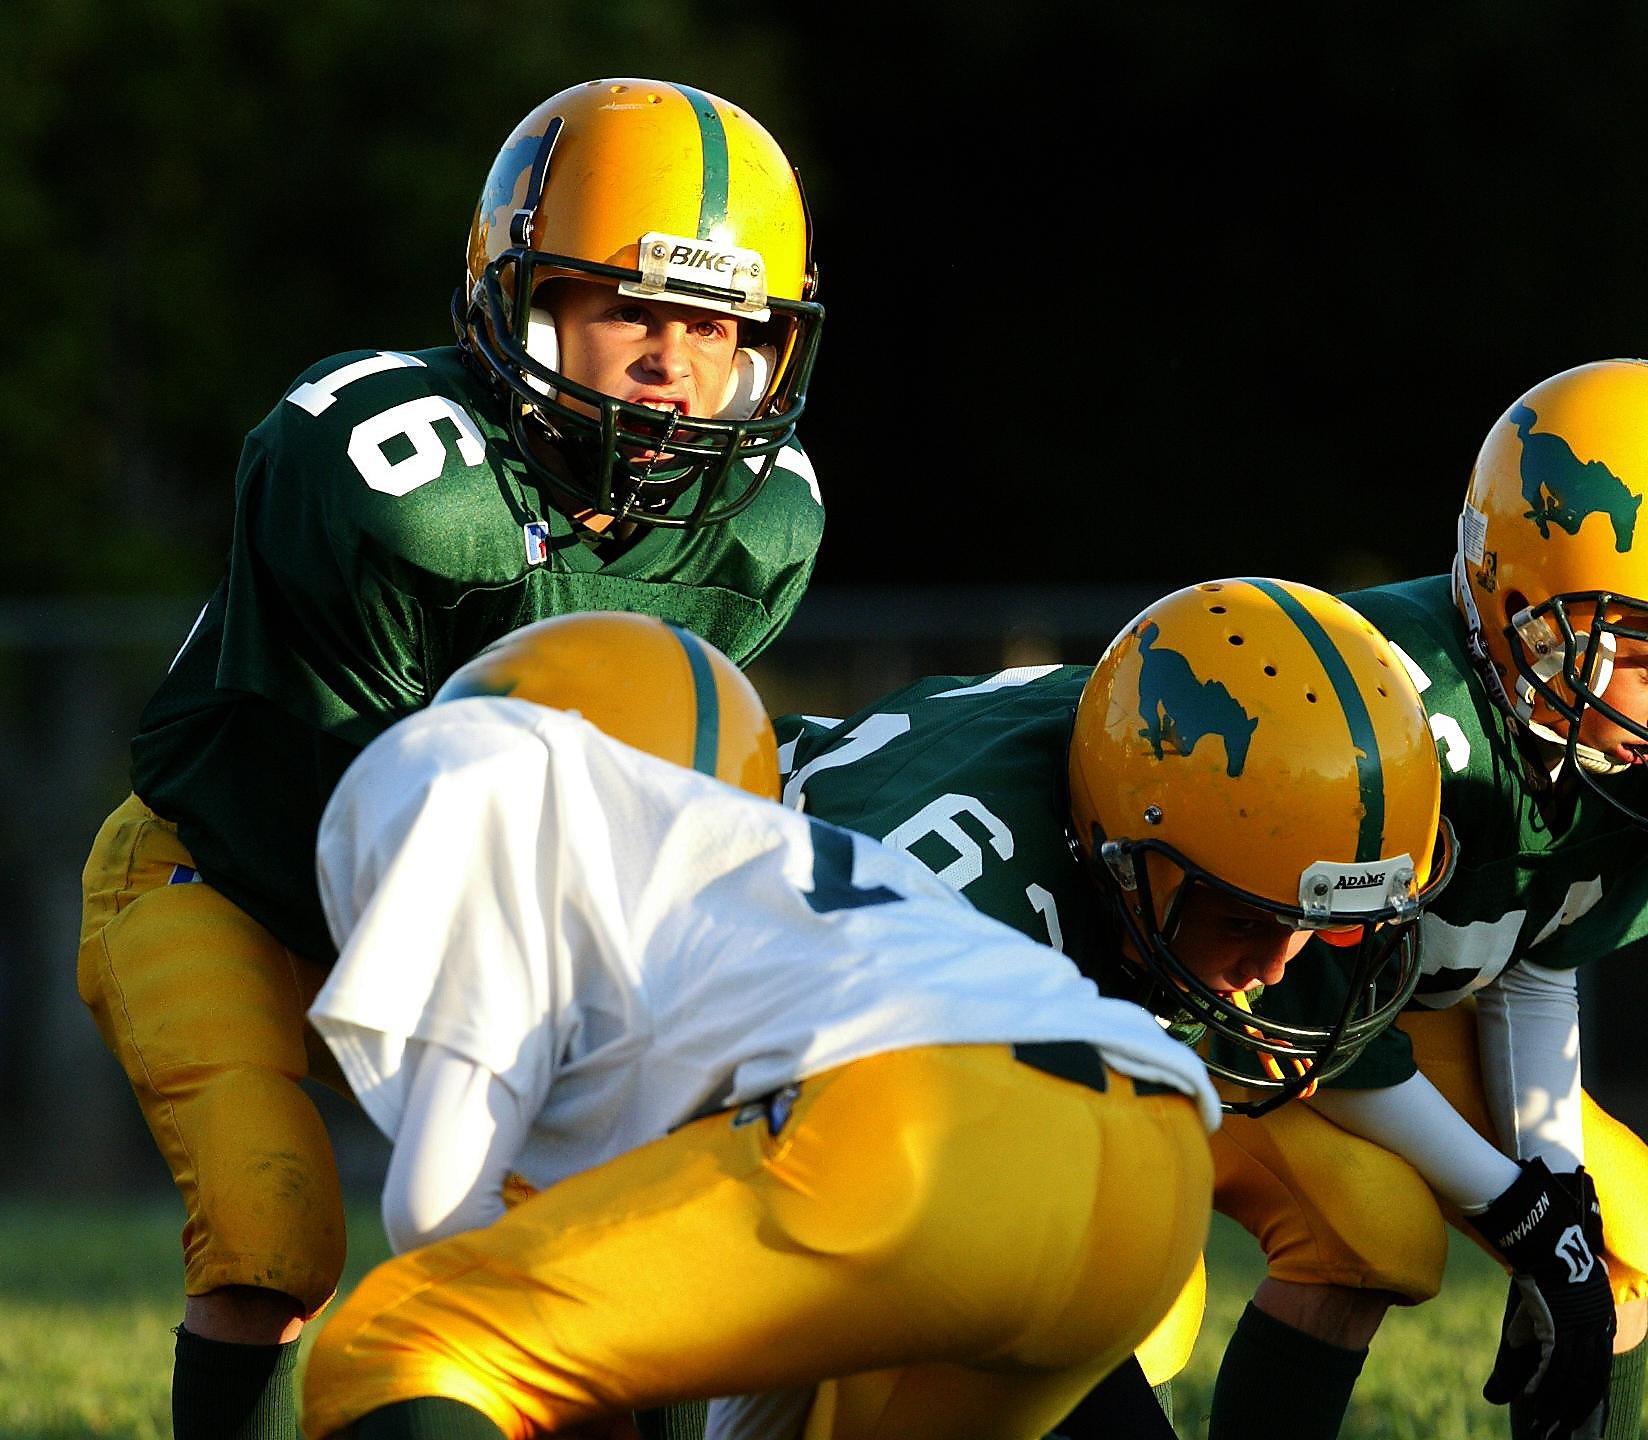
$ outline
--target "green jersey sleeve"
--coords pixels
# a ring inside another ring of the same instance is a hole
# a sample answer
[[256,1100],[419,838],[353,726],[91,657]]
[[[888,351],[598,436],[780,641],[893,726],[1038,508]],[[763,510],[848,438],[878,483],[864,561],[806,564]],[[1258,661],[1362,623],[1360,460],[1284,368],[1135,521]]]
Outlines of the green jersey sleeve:
[[499,403],[451,347],[413,353],[363,350],[334,357],[310,369],[247,438],[236,480],[234,521],[226,574],[139,723],[133,746],[133,788],[152,808],[175,821],[203,876],[295,949],[321,959],[331,955],[313,879],[313,842],[321,810],[344,766],[377,733],[424,703],[459,664],[509,629],[546,616],[598,609],[657,614],[705,637],[742,665],[767,646],[793,613],[810,575],[822,531],[822,507],[807,456],[788,449],[753,505],[729,522],[696,530],[647,528],[619,543],[591,538],[559,512],[529,477],[509,438]]
[[[1443,808],[1460,844],[1455,877],[1422,920],[1423,971],[1415,1004],[1444,1009],[1488,983],[1508,966],[1525,959],[1555,969],[1572,969],[1610,955],[1648,935],[1648,837],[1600,797],[1581,787],[1575,804],[1556,814],[1541,808],[1539,778],[1473,667],[1447,576],[1436,576],[1343,596],[1377,625],[1394,645],[1425,701],[1442,764]],[[1628,787],[1648,802],[1648,777],[1633,771],[1601,782]]]

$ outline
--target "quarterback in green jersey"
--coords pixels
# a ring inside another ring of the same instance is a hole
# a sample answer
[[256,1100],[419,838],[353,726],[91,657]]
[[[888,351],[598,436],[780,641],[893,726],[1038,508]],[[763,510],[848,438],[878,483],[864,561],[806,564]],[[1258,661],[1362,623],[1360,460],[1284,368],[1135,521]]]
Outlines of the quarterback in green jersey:
[[133,746],[133,796],[104,824],[87,867],[78,983],[108,1045],[122,1063],[185,1202],[185,1307],[173,1377],[177,1436],[291,1436],[291,1372],[299,1329],[333,1294],[343,1262],[343,1214],[327,1135],[299,1080],[336,1079],[303,1018],[334,957],[316,895],[314,844],[319,815],[344,767],[378,732],[427,702],[449,674],[495,637],[541,617],[586,610],[645,612],[695,632],[743,665],[786,624],[810,576],[823,524],[816,480],[796,440],[821,327],[808,217],[797,176],[774,139],[738,105],[684,85],[616,78],[571,87],[538,106],[511,133],[487,175],[469,232],[467,273],[452,302],[458,344],[437,350],[349,350],[307,369],[244,444],[227,570],[143,715]]
[[[1232,1346],[1239,1359],[1257,1346],[1267,1380],[1263,1398],[1221,1385],[1211,1434],[1335,1434],[1367,1340],[1344,1330],[1334,1287],[1410,1304],[1436,1293],[1445,1248],[1434,1185],[1537,1294],[1556,1285],[1555,1243],[1582,1214],[1539,1164],[1517,1165],[1471,1127],[1415,1069],[1404,1036],[1388,1027],[1419,979],[1412,939],[1420,912],[1445,897],[1446,855],[1437,846],[1440,763],[1415,686],[1379,632],[1344,604],[1301,586],[1225,580],[1179,592],[1148,608],[1121,633],[1094,670],[1070,666],[921,681],[843,722],[781,721],[788,801],[911,851],[985,911],[1065,950],[1107,989],[1142,1001],[1188,1033],[1210,1029],[1206,1056],[1233,1113],[1215,1137],[1216,1203],[1263,1238],[1272,1264]],[[1540,1404],[1597,1409],[1605,1381],[1612,1314],[1599,1267],[1550,1302]],[[1065,1425],[1144,1434],[1138,1371],[1120,1371]],[[1138,1354],[1145,1379],[1160,1385],[1184,1363],[1200,1319],[1200,1295],[1190,1295]],[[1219,1155],[1227,1130],[1283,1136],[1268,1184],[1252,1181],[1251,1147]],[[1432,1226],[1415,1246],[1387,1215],[1421,1211]],[[1381,1158],[1393,1173],[1379,1188],[1345,1185],[1345,1174],[1376,1172]],[[1514,1223],[1542,1204],[1546,1223],[1517,1236]],[[1289,1188],[1303,1171],[1304,1215]]]

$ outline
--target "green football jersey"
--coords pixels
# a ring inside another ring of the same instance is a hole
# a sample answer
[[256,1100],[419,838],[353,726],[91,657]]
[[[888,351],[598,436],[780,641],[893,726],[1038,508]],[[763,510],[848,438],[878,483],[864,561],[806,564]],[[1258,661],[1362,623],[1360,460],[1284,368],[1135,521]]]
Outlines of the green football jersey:
[[[1424,974],[1414,1003],[1435,1009],[1454,1004],[1522,958],[1555,969],[1570,969],[1610,955],[1648,934],[1648,835],[1583,784],[1572,806],[1546,811],[1535,797],[1538,780],[1472,664],[1448,576],[1436,576],[1342,596],[1377,625],[1396,647],[1424,701],[1442,762],[1443,809],[1459,840],[1459,863],[1453,879],[1422,921]],[[1627,788],[1638,809],[1648,800],[1648,776],[1634,771],[1600,779],[1603,786]]]
[[[794,715],[777,720],[785,801],[830,822],[861,831],[914,855],[983,912],[1063,952],[1108,992],[1137,997],[1117,963],[1114,936],[1099,893],[1076,859],[1066,838],[1068,746],[1078,702],[1092,667],[1070,665],[1009,670],[985,677],[930,677],[897,692],[843,722]],[[1286,983],[1266,991],[1264,1013],[1286,1020],[1317,1022],[1336,1011],[1344,990],[1337,951],[1313,945],[1319,965],[1294,961]],[[1414,1071],[1408,1039],[1393,1029],[1377,1039],[1334,1084],[1359,1087],[1391,1085]],[[1251,1059],[1219,1041],[1219,1059],[1244,1074],[1252,1069]],[[1175,1029],[1184,1039],[1199,1039],[1200,1028]]]
[[1008,670],[986,677],[930,677],[878,701],[872,708],[832,726],[788,716],[778,720],[785,802],[909,852],[969,900],[975,908],[1079,960],[1091,943],[1097,902],[1065,839],[1066,757],[1076,706],[1091,667],[1057,666]]
[[[456,667],[504,632],[546,616],[599,609],[655,614],[698,633],[743,665],[762,650],[789,619],[809,579],[822,529],[822,508],[805,454],[788,449],[753,505],[729,522],[694,530],[645,527],[622,543],[596,541],[562,515],[528,475],[508,435],[501,405],[451,346],[413,353],[356,351],[313,366],[247,438],[237,475],[234,525],[226,573],[142,716],[133,745],[133,788],[155,811],[175,821],[204,878],[300,953],[324,960],[333,956],[315,888],[313,848],[321,811],[343,769],[374,735],[425,703]],[[676,503],[684,512],[697,497],[694,486]]]

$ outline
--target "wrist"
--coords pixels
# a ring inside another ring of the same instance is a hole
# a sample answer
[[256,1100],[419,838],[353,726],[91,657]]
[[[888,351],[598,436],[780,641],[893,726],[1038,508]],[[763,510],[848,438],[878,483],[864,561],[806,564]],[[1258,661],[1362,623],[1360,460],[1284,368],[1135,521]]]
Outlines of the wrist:
[[1527,1268],[1523,1261],[1542,1255],[1549,1247],[1542,1243],[1543,1235],[1562,1212],[1573,1210],[1572,1221],[1579,1220],[1579,1207],[1557,1183],[1543,1160],[1535,1158],[1518,1162],[1520,1175],[1479,1213],[1465,1217],[1470,1225],[1516,1269]]

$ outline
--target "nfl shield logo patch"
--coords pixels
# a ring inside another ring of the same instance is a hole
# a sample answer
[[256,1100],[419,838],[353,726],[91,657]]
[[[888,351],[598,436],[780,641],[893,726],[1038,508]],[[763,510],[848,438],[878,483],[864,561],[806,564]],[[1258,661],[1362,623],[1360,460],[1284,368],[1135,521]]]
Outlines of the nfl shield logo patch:
[[545,563],[548,555],[549,525],[541,520],[525,523],[523,530],[527,564],[534,565]]

